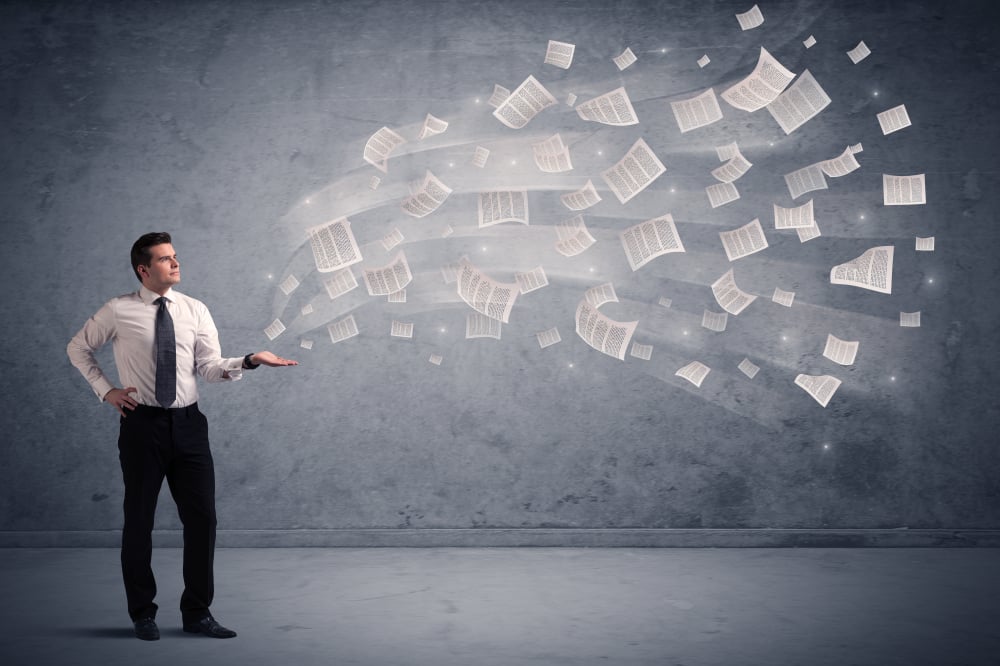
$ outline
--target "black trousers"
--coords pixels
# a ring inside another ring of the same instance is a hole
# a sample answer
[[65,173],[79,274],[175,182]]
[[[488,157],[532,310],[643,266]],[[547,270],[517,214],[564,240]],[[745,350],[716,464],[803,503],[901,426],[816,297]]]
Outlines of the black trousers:
[[133,621],[156,615],[156,584],[151,564],[153,527],[158,496],[165,477],[183,525],[183,571],[184,589],[180,602],[183,622],[196,621],[208,615],[214,592],[213,568],[216,528],[214,467],[208,439],[207,420],[195,405],[174,409],[140,406],[120,419],[119,454],[125,489],[121,560],[129,614]]

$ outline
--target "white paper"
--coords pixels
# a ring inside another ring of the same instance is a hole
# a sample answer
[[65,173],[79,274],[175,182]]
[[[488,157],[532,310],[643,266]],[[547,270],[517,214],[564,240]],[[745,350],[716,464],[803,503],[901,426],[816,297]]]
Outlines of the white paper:
[[618,302],[618,297],[611,282],[607,282],[590,288],[584,293],[584,300],[591,306],[596,309],[609,302]]
[[763,24],[764,20],[762,13],[757,4],[754,4],[747,12],[735,14],[742,31],[744,31],[758,27]]
[[722,119],[723,115],[713,88],[709,88],[693,98],[671,102],[671,108],[681,133],[685,133],[694,129],[710,125]]
[[815,222],[813,204],[813,200],[809,199],[806,203],[794,208],[785,208],[773,203],[774,223],[774,229],[789,229],[810,227],[814,226]]
[[753,379],[761,368],[745,357],[737,366],[739,370],[749,378]]
[[672,305],[672,299],[667,297],[660,297],[658,300],[658,305],[669,309]]
[[525,294],[536,290],[546,286],[549,284],[547,277],[542,266],[539,266],[527,272],[515,272],[514,276],[516,281],[519,286],[521,294]]
[[517,222],[523,224],[529,224],[529,216],[527,190],[512,190],[506,191],[483,192],[478,195],[478,227],[483,228],[505,222]]
[[328,272],[340,269],[361,261],[362,257],[356,240],[351,231],[350,223],[345,216],[334,221],[307,229],[307,233],[318,272]]
[[795,228],[800,243],[804,243],[808,241],[821,236],[821,231],[818,224],[814,223],[812,226]]
[[428,170],[425,174],[423,181],[416,192],[404,200],[401,205],[403,211],[416,218],[422,218],[438,209],[451,194],[452,189],[442,182]]
[[314,312],[314,306],[310,303],[306,303],[300,310],[301,316],[308,316]]
[[391,293],[387,295],[387,303],[407,303],[407,292],[405,288],[398,291]]
[[931,252],[935,250],[935,236],[925,238],[919,237],[915,237],[915,251],[926,251]]
[[596,241],[587,229],[582,215],[578,215],[573,218],[558,223],[556,228],[558,240],[554,248],[561,254],[568,257],[578,255],[593,245]]
[[795,292],[785,291],[777,287],[774,290],[772,297],[772,301],[780,305],[787,307],[791,307],[793,303],[795,295]]
[[414,325],[412,322],[402,322],[395,320],[391,321],[390,336],[393,337],[398,337],[410,339],[413,337]]
[[905,105],[902,104],[877,114],[877,119],[884,136],[905,128],[911,126],[911,121],[908,115]]
[[498,84],[494,84],[494,89],[488,103],[491,107],[495,108],[501,105],[504,101],[508,99],[511,93],[510,90]]
[[389,265],[383,267],[371,269],[363,269],[363,278],[369,294],[374,296],[391,294],[405,288],[412,280],[412,274],[408,265],[404,252],[400,250]]
[[883,183],[884,205],[921,205],[926,203],[925,174],[920,174],[901,176],[883,174]]
[[467,339],[487,337],[497,339],[501,339],[502,325],[500,321],[479,313],[468,313],[466,319],[466,329],[465,338]]
[[612,320],[601,313],[584,299],[579,302],[575,316],[576,332],[589,346],[603,353],[623,361],[630,342],[638,322],[620,322]]
[[263,331],[270,341],[272,341],[287,329],[284,324],[277,318]]
[[286,277],[286,279],[280,283],[279,287],[285,295],[290,295],[300,284],[299,280],[292,274],[291,274]]
[[373,191],[377,189],[381,182],[381,178],[373,175],[369,181],[369,189],[373,190]]
[[522,128],[541,111],[557,103],[552,94],[532,76],[528,76],[493,112],[493,116],[512,129],[518,129]]
[[726,272],[710,286],[717,303],[727,312],[735,316],[739,314],[755,300],[757,296],[744,291],[736,285],[733,268]]
[[427,360],[432,364],[439,366],[442,364],[443,358],[440,354],[431,354]]
[[921,311],[911,312],[902,312],[901,310],[899,321],[901,327],[921,327]]
[[307,350],[311,350],[314,344],[313,340],[309,339],[300,339],[300,347]]
[[728,182],[715,184],[705,188],[706,195],[708,196],[710,204],[713,209],[739,199],[740,195],[734,183]]
[[740,154],[738,143],[734,141],[728,144],[720,146],[716,146],[715,149],[717,155],[720,162],[725,162]]
[[841,177],[850,173],[861,167],[855,156],[856,151],[849,145],[840,156],[818,163],[824,174],[831,177]]
[[829,189],[827,183],[821,164],[817,163],[797,170],[787,174],[784,177],[787,186],[792,199],[796,199],[804,194],[812,191]]
[[449,123],[428,113],[425,118],[423,125],[418,137],[418,140],[422,140],[430,136],[441,134],[447,130]]
[[468,260],[463,258],[460,262],[456,283],[458,295],[471,307],[478,312],[492,318],[508,323],[511,310],[520,291],[518,283],[501,283],[485,275]]
[[817,43],[817,41],[813,35],[810,35],[807,39],[802,42],[805,48],[809,49]]
[[856,358],[860,342],[844,340],[830,334],[828,334],[823,354],[823,356],[841,365],[848,366],[853,364]]
[[697,61],[699,68],[703,68],[708,65],[711,61],[707,54],[703,54]]
[[711,173],[716,179],[722,182],[734,182],[745,174],[753,165],[742,155],[735,143],[733,145],[733,153],[726,163],[714,169]]
[[559,41],[549,40],[547,46],[544,63],[552,65],[564,69],[569,69],[573,59],[576,45]]
[[857,64],[866,58],[871,52],[863,40],[858,43],[858,45],[849,51],[847,53],[853,64]]
[[652,345],[641,344],[633,340],[630,352],[630,356],[644,360],[650,360],[653,349]]
[[819,404],[825,408],[834,394],[841,384],[841,380],[829,375],[816,375],[798,374],[795,380],[795,384],[800,387],[816,400]]
[[814,117],[831,103],[831,99],[808,70],[805,70],[792,85],[767,106],[768,111],[781,127],[786,135],[792,132]]
[[641,223],[628,228],[620,233],[620,240],[632,271],[636,270],[655,258],[671,252],[686,252],[678,233],[672,217],[670,213]]
[[894,246],[878,246],[865,251],[862,255],[850,261],[833,267],[830,274],[830,284],[839,284],[853,286],[887,294],[891,293]]
[[552,327],[552,328],[536,333],[536,338],[539,344],[542,349],[561,342],[561,337],[557,327]]
[[753,112],[763,108],[775,100],[794,78],[795,74],[783,66],[765,49],[761,46],[757,64],[749,76],[732,86],[721,94],[722,98],[733,107],[749,112]]
[[337,343],[358,335],[359,333],[353,313],[344,318],[328,325],[328,332],[331,338],[332,343]]
[[363,155],[364,160],[368,162],[384,173],[387,172],[388,157],[396,148],[407,142],[404,138],[394,131],[387,127],[382,127],[367,140]]
[[560,198],[562,204],[571,210],[577,211],[586,209],[601,201],[601,198],[594,187],[592,181],[588,180],[586,184],[582,189],[562,195]]
[[484,168],[487,162],[490,152],[489,150],[480,146],[476,146],[472,159],[472,164],[478,168]]
[[710,330],[717,332],[723,332],[727,325],[728,319],[728,315],[726,312],[718,313],[705,309],[703,312],[703,316],[701,326]]
[[565,104],[568,106],[573,107],[577,100],[577,95],[573,93],[568,93],[566,97]]
[[344,268],[323,279],[323,284],[331,300],[351,291],[359,286],[355,276],[350,268]]
[[602,176],[622,205],[628,201],[651,184],[657,178],[665,172],[665,167],[641,137],[632,146],[623,158],[612,167],[602,172]]
[[729,261],[733,261],[737,259],[751,255],[768,247],[768,243],[758,218],[734,230],[718,233]]
[[403,234],[398,228],[395,228],[380,241],[386,251],[388,251],[397,246],[404,240]]
[[579,117],[584,120],[614,126],[625,126],[637,124],[639,121],[626,91],[624,87],[620,87],[612,91],[581,103],[575,107]]
[[554,173],[565,172],[573,169],[568,147],[563,142],[561,137],[558,133],[543,141],[532,144],[534,160],[540,170],[547,173]]
[[629,47],[626,47],[624,51],[619,55],[613,58],[613,61],[620,71],[625,69],[636,62],[637,58]]
[[693,361],[674,372],[676,376],[685,379],[694,385],[699,388],[704,380],[710,372],[710,368],[706,365],[698,361]]

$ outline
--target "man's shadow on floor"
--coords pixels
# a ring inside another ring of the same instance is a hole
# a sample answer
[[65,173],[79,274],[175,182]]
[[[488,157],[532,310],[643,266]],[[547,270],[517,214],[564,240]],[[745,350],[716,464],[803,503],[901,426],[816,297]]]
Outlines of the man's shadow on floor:
[[[133,628],[126,626],[117,626],[115,627],[72,627],[64,628],[61,633],[65,635],[80,638],[118,639],[125,638],[137,641]],[[199,634],[186,633],[179,627],[160,627],[161,637],[189,637],[201,638]]]

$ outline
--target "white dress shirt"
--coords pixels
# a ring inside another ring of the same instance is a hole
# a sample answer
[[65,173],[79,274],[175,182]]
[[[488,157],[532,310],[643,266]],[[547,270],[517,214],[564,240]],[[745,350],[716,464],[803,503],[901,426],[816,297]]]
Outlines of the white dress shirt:
[[[142,405],[158,406],[155,396],[155,319],[158,305],[153,302],[160,296],[143,286],[138,291],[113,298],[98,310],[68,344],[67,352],[73,365],[79,369],[100,400],[114,387],[97,363],[94,352],[111,340],[121,388],[136,387],[135,399]],[[198,401],[196,374],[210,382],[242,379],[242,358],[222,358],[217,329],[207,308],[202,302],[170,289],[163,296],[168,300],[167,308],[174,322],[176,345],[176,397],[172,407],[184,407]]]

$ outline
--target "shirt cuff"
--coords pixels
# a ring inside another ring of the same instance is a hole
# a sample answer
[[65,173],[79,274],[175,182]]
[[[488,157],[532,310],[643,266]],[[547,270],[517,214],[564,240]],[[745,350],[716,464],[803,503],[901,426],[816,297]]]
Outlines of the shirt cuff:
[[92,383],[92,388],[96,394],[99,401],[104,402],[104,399],[107,393],[115,387],[107,380],[103,376]]
[[243,357],[237,358],[229,358],[225,367],[225,371],[230,381],[237,381],[243,378],[243,373],[244,371],[242,367]]

